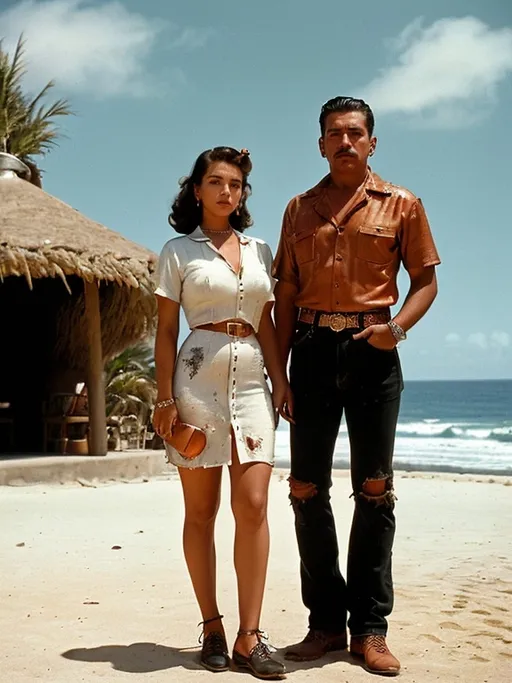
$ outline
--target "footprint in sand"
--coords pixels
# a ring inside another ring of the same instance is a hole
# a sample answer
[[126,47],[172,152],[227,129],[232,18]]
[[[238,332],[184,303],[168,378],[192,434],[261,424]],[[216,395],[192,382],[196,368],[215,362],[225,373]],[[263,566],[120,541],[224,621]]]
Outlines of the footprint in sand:
[[481,657],[478,655],[473,654],[471,658],[472,661],[475,661],[485,663],[487,663],[491,660]]
[[507,594],[512,595],[512,589],[502,589],[504,590],[499,590],[498,592]]
[[472,613],[486,616],[488,615],[489,617],[491,614],[491,612],[485,610],[479,609],[475,610],[472,610]]
[[456,602],[453,604],[453,608],[458,610],[460,609],[464,609],[467,607],[468,603],[466,602]]
[[473,638],[477,638],[488,637],[493,639],[504,643],[505,644],[511,643],[512,641],[506,641],[501,634],[488,631],[483,631],[477,633],[471,634],[472,639]]
[[457,623],[455,622],[443,622],[439,624],[441,628],[459,631],[464,631],[465,629]]
[[470,645],[473,648],[480,650],[484,649],[483,648],[481,645],[470,640],[471,641],[466,641],[466,644]]
[[512,653],[506,652],[500,652],[499,654],[504,657],[512,659]]
[[432,634],[420,634],[420,636],[425,638],[435,643],[440,644],[444,642],[443,640]]
[[512,631],[512,626],[510,626],[499,620],[495,619],[487,619],[483,621],[487,625],[498,628],[504,629],[510,631]]

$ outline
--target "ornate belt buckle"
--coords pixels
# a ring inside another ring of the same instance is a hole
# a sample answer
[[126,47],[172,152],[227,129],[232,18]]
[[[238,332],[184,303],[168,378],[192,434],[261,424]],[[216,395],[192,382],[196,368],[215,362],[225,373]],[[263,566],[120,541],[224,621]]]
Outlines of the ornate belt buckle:
[[329,317],[329,325],[330,329],[336,332],[342,331],[346,328],[347,322],[346,317],[342,314],[331,314]]

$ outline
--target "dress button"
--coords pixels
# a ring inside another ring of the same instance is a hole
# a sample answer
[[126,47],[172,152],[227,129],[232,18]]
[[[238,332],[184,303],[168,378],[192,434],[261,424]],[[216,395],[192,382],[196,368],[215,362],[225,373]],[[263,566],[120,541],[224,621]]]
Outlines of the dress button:
[[339,283],[335,283],[335,288],[339,288]]

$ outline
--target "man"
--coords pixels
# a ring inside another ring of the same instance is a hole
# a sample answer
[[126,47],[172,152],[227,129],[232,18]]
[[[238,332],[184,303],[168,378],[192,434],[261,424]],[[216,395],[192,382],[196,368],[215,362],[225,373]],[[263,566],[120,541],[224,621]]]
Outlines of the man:
[[[286,658],[301,661],[317,659],[327,652],[347,648],[347,611],[351,654],[360,657],[369,672],[396,676],[401,666],[386,645],[387,620],[393,605],[391,558],[395,527],[392,461],[396,426],[403,383],[396,345],[426,312],[437,295],[435,267],[440,262],[421,201],[405,189],[383,181],[368,168],[368,158],[375,153],[374,118],[370,107],[362,100],[338,97],[325,103],[320,114],[320,151],[331,171],[316,187],[292,199],[285,212],[282,233],[273,271],[278,281],[276,292],[276,326],[285,363],[291,350],[290,379],[294,397],[291,448],[290,490],[301,562],[302,598],[309,611],[309,632],[302,642],[288,650]],[[355,508],[350,537],[346,583],[340,572],[335,524],[330,502],[332,459],[343,411],[347,422],[351,454],[351,476]],[[397,275],[402,262],[410,278],[410,288],[402,309],[391,320],[390,309],[398,300]]]

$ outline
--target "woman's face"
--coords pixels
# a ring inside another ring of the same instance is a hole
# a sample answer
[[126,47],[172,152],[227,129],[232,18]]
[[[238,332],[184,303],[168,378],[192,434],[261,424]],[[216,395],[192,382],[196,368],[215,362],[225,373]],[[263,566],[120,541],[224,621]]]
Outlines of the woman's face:
[[209,167],[202,180],[200,185],[195,187],[195,191],[196,199],[201,201],[203,208],[203,216],[210,214],[217,217],[227,217],[236,210],[240,203],[242,196],[242,184],[243,178],[241,170],[237,166],[224,162],[213,162]]

